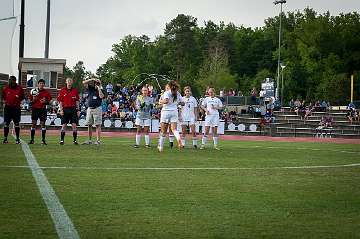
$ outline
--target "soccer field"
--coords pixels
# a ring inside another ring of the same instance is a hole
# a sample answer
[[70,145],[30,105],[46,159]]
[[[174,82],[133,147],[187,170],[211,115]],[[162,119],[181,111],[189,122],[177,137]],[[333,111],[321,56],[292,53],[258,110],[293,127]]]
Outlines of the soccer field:
[[[155,147],[148,149],[143,148],[133,149],[133,139],[120,137],[104,138],[102,146],[77,146],[70,144],[71,140],[68,136],[64,146],[58,145],[58,137],[49,137],[47,146],[36,144],[29,147],[41,168],[32,170],[42,170],[72,222],[80,238],[360,238],[360,146],[347,144],[228,141],[221,141],[221,152],[210,149],[196,150],[188,148],[183,150],[165,148],[163,153],[158,153]],[[0,238],[57,238],[58,234],[21,147],[14,144],[0,145],[1,154],[0,167]]]

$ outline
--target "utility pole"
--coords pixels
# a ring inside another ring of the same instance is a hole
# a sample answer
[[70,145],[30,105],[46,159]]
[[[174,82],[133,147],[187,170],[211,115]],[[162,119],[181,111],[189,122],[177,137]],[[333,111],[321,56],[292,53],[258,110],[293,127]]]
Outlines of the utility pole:
[[[24,57],[24,40],[25,26],[24,21],[25,23],[25,0],[21,0],[21,18],[20,29],[19,46],[19,60]],[[19,68],[19,72],[18,79],[19,83],[21,83],[21,71]]]
[[286,2],[286,0],[277,0],[273,2],[275,5],[280,4],[281,8],[280,9],[279,19],[280,17],[279,35],[279,40],[278,53],[278,57],[277,74],[277,83],[276,94],[275,96],[277,101],[279,99],[279,95],[280,79],[280,70],[281,52],[281,39],[282,21],[282,7]]
[[49,58],[49,42],[50,26],[50,0],[47,0],[47,13],[46,26],[46,30],[45,47],[45,53],[44,57],[47,58]]

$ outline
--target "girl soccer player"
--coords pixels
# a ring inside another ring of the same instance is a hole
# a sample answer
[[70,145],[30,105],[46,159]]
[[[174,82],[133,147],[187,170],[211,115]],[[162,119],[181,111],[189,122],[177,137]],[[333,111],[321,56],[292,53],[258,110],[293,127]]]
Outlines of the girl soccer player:
[[183,147],[180,136],[179,132],[177,131],[178,111],[178,105],[183,103],[181,95],[178,91],[179,85],[174,81],[169,81],[168,85],[170,89],[165,91],[159,102],[162,106],[160,121],[161,125],[161,131],[160,135],[158,148],[159,152],[163,152],[163,146],[168,127],[170,125],[171,130],[177,140],[179,148]]
[[153,108],[154,102],[153,98],[148,96],[149,90],[148,92],[148,88],[144,86],[142,89],[142,95],[138,96],[135,102],[135,106],[138,111],[136,116],[135,125],[137,126],[136,141],[134,147],[137,148],[139,147],[141,139],[141,133],[142,129],[143,129],[145,141],[145,147],[149,148],[150,147],[150,143],[149,130],[151,122],[151,109]]
[[193,137],[193,147],[197,149],[197,139],[195,127],[196,118],[197,114],[197,110],[198,104],[196,100],[191,94],[191,89],[189,86],[185,86],[187,87],[184,87],[184,98],[183,96],[184,105],[181,109],[181,116],[182,136],[182,143],[185,147],[186,143],[186,128],[189,127]]
[[200,149],[204,149],[205,147],[210,128],[211,127],[213,135],[213,137],[214,149],[219,150],[218,145],[218,138],[217,131],[219,123],[219,110],[223,108],[223,104],[219,98],[215,97],[215,92],[214,88],[209,88],[208,91],[209,96],[204,99],[201,104],[201,108],[205,111],[206,116],[205,117],[205,132],[202,139],[202,144]]

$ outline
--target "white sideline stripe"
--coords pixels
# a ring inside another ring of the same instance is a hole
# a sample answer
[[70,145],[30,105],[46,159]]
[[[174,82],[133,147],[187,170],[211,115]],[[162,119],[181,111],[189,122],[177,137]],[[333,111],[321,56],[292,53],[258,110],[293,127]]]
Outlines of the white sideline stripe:
[[[22,141],[21,145],[29,166],[32,172],[33,177],[34,177],[40,192],[51,216],[53,221],[59,238],[62,239],[76,239],[80,238],[77,231],[74,226],[71,220],[67,214],[63,206],[56,195],[56,194],[52,187],[48,181],[44,173],[35,158],[26,142]],[[20,167],[25,167],[23,166],[17,166]]]
[[[74,170],[115,170],[113,171],[120,170],[118,171],[125,170],[263,170],[286,169],[305,169],[328,168],[334,168],[355,167],[359,167],[360,163],[354,163],[356,164],[336,165],[326,165],[304,166],[294,166],[272,167],[257,167],[253,168],[249,167],[207,167],[209,168],[203,167],[147,167],[76,167],[68,166],[70,167],[63,166],[59,166],[39,167],[39,169],[62,169],[67,170],[65,169]],[[25,168],[23,167],[32,168],[28,166],[0,166],[0,168]]]

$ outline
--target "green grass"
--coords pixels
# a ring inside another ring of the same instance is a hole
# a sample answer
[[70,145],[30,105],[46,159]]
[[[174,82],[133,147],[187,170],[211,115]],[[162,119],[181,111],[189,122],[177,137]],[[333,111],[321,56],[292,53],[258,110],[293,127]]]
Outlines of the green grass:
[[[69,136],[64,146],[58,146],[56,137],[50,137],[48,146],[34,145],[30,147],[41,166],[73,167],[66,169],[45,168],[44,171],[82,238],[360,238],[360,167],[319,168],[305,169],[283,169],[277,167],[299,166],[338,165],[360,163],[360,145],[312,143],[288,143],[231,141],[221,142],[222,151],[215,151],[210,148],[203,151],[190,149],[181,150],[165,148],[165,152],[160,154],[154,149],[132,149],[133,139],[115,138],[106,138],[102,146],[73,146]],[[32,237],[37,238],[56,237],[55,230],[31,175],[30,169],[22,168],[0,168],[1,202],[8,202],[0,205],[0,238]],[[1,155],[0,165],[27,165],[19,146],[13,145],[4,146],[0,145]],[[101,168],[149,168],[147,167],[195,168],[200,167],[205,168],[224,167],[249,169],[231,170],[106,170]],[[17,218],[25,218],[24,222],[13,227],[13,221]],[[89,167],[94,169],[80,168]]]

